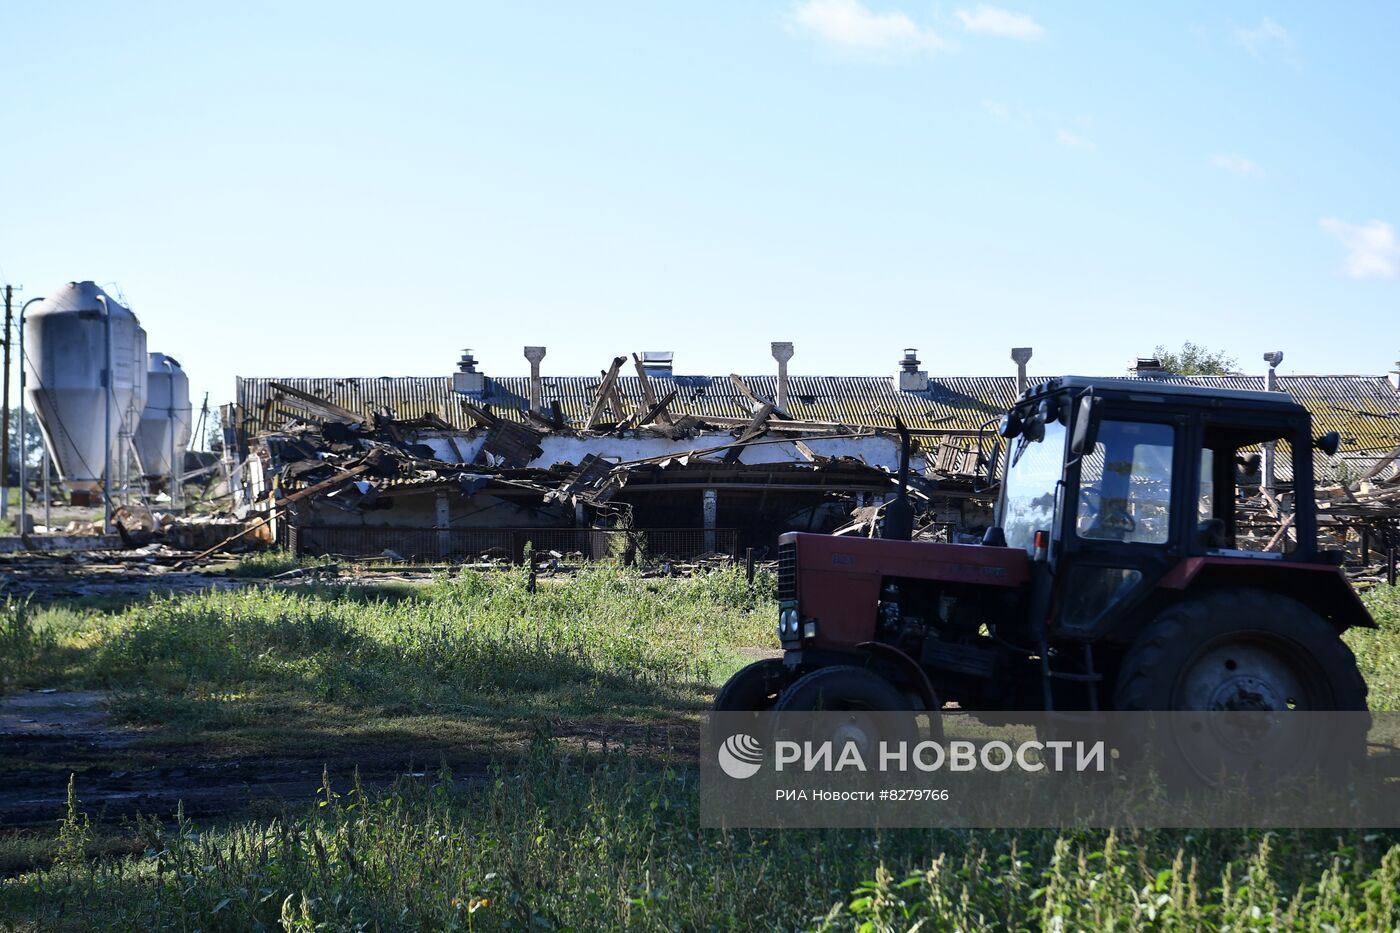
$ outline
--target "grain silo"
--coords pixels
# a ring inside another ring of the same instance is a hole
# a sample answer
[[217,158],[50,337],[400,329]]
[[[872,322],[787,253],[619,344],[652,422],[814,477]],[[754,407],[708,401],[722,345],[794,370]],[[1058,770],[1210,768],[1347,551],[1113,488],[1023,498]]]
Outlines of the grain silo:
[[104,475],[114,481],[119,478],[129,442],[146,401],[146,335],[135,315],[91,281],[67,283],[25,314],[26,394],[39,422],[43,438],[64,485],[70,490],[95,491],[103,487]]
[[167,480],[174,480],[169,489],[173,502],[179,497],[179,478],[177,472],[182,469],[185,452],[190,442],[192,427],[192,415],[188,378],[178,362],[164,353],[155,352],[148,354],[146,403],[135,433],[136,452],[148,487],[153,491],[164,488]]

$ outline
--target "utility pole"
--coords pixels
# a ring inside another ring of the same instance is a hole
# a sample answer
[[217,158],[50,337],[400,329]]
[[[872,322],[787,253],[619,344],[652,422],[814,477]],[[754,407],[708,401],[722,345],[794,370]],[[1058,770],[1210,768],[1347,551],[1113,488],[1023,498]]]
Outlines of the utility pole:
[[[10,388],[13,287],[7,284],[4,288],[3,384],[3,400],[0,404],[4,409],[0,419],[3,423],[3,428],[0,432],[0,517],[8,517],[10,485],[9,479],[10,459]],[[21,444],[21,457],[23,452]]]

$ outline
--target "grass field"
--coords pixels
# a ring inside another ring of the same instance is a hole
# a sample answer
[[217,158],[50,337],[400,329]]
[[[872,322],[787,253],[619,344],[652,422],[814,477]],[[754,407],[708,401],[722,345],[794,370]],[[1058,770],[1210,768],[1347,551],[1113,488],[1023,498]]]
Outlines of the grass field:
[[[434,774],[368,788],[332,782],[302,803],[199,825],[173,812],[112,824],[90,822],[77,799],[48,832],[0,834],[0,929],[813,929],[1400,929],[1400,832],[1151,831],[1134,833],[1030,831],[711,831],[698,826],[694,726],[717,684],[745,660],[745,649],[772,647],[771,577],[750,587],[736,571],[683,580],[651,580],[603,565],[530,591],[522,572],[468,573],[423,587],[247,589],[113,605],[5,606],[0,617],[0,686],[110,690],[113,717],[154,731],[142,747],[211,759],[275,755],[289,746],[339,762],[409,751]],[[1373,708],[1400,708],[1400,597],[1387,588],[1367,597],[1383,629],[1348,634],[1369,681]]]

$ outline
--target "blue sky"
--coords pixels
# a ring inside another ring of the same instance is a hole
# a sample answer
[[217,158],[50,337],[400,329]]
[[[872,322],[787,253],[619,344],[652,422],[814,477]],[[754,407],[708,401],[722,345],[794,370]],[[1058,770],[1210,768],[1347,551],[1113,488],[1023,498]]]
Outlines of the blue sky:
[[914,345],[933,374],[1006,373],[1010,345],[1034,345],[1036,372],[1115,372],[1154,346],[1191,340],[1232,353],[1253,373],[1264,350],[1284,349],[1283,372],[1385,372],[1400,355],[1399,106],[1400,4],[933,3],[921,1],[292,4],[6,3],[0,9],[5,51],[0,106],[8,140],[0,155],[0,276],[35,297],[75,277],[118,283],[159,349],[183,361],[197,390],[227,401],[235,375],[447,374],[461,347],[474,347],[487,373],[524,373],[523,344],[547,344],[546,373],[596,373],[615,353],[672,348],[683,373],[770,372],[769,340],[795,341],[794,373],[890,373],[902,347]]

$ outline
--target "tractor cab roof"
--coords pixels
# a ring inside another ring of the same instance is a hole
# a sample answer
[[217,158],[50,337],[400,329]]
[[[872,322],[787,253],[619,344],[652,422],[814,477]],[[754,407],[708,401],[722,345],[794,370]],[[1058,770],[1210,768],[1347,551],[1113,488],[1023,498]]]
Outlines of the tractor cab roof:
[[1138,378],[1107,378],[1069,375],[1052,379],[1027,388],[1017,404],[1066,389],[1079,390],[1093,389],[1098,396],[1194,407],[1260,408],[1277,414],[1303,413],[1307,410],[1286,393],[1200,386],[1170,377]]

